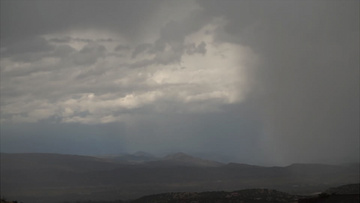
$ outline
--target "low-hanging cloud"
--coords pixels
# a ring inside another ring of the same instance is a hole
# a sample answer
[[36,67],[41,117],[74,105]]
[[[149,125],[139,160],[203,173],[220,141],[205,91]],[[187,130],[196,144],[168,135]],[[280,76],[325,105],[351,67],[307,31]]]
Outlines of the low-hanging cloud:
[[227,1],[219,6],[210,1],[201,1],[202,5],[213,15],[225,16],[228,21],[226,31],[219,39],[250,46],[261,58],[262,64],[258,67],[256,77],[257,89],[253,93],[264,123],[264,134],[263,147],[268,149],[271,159],[280,163],[287,163],[294,159],[300,162],[314,162],[325,161],[329,162],[354,161],[359,160],[359,41],[359,3],[355,1],[321,1],[311,2],[303,1],[235,2]]
[[[2,73],[8,77],[3,80],[3,92],[20,92],[16,95],[3,98],[2,115],[2,122],[37,122],[42,120],[55,118],[61,122],[74,122],[91,124],[126,121],[129,116],[129,110],[149,108],[155,113],[170,112],[212,112],[217,110],[219,105],[237,103],[243,100],[248,90],[246,79],[246,70],[251,63],[255,63],[254,57],[248,60],[247,56],[256,56],[248,48],[227,43],[215,42],[216,33],[224,26],[224,21],[215,19],[192,33],[177,33],[180,37],[175,37],[171,34],[162,34],[170,27],[166,25],[158,39],[152,43],[143,43],[131,49],[122,49],[127,57],[118,57],[109,51],[115,49],[106,41],[102,43],[98,39],[84,40],[72,40],[80,38],[74,36],[54,37],[50,35],[45,36],[39,42],[53,48],[50,54],[37,53],[39,58],[30,64],[14,57],[3,57]],[[167,107],[169,103],[178,103],[174,109]],[[68,46],[67,55],[58,50],[64,49]],[[156,48],[159,43],[165,45],[160,49]],[[54,39],[69,39],[59,41]]]
[[[265,164],[286,164],[296,162],[323,162],[332,163],[358,161],[359,155],[359,2],[350,0],[344,1],[220,1],[108,1],[100,2],[91,0],[66,3],[59,1],[1,1],[1,114],[2,136],[8,149],[14,149],[18,146],[31,151],[40,150],[40,146],[24,146],[20,140],[42,139],[51,144],[53,139],[72,147],[71,141],[78,142],[88,136],[93,142],[87,140],[82,154],[91,148],[106,153],[103,143],[119,143],[120,149],[112,144],[108,152],[146,150],[151,152],[176,150],[196,153],[200,151],[227,155],[237,161]],[[50,129],[64,129],[65,136],[55,132],[53,137]],[[58,153],[69,149],[58,145]],[[36,126],[43,125],[43,131]]]

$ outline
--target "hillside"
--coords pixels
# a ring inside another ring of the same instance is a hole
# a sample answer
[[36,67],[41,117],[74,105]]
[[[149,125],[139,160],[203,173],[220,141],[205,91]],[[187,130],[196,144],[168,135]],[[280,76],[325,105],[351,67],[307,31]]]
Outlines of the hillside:
[[298,203],[358,203],[360,200],[360,193],[359,186],[360,184],[346,184],[348,185],[344,185],[327,189],[327,190],[317,196],[313,197],[310,197],[299,199]]
[[205,160],[200,158],[194,157],[184,153],[176,153],[174,154],[170,154],[158,160],[149,162],[146,164],[149,166],[158,166],[156,167],[163,166],[187,166],[206,167],[216,167],[224,165],[223,163],[207,160]]
[[145,195],[172,192],[232,191],[250,188],[267,188],[287,192],[291,194],[308,194],[321,191],[331,187],[358,182],[359,178],[359,165],[332,165],[310,164],[297,164],[286,167],[269,167],[255,166],[237,163],[223,164],[190,156],[185,154],[174,154],[160,158],[155,161],[143,161],[135,164],[119,161],[109,158],[70,155],[50,154],[1,154],[1,195],[18,201],[38,203],[53,203],[67,201],[85,201],[90,199],[94,201],[106,201],[135,199]]
[[337,187],[331,188],[325,191],[325,193],[330,194],[360,194],[360,184],[347,184],[349,185],[344,185]]
[[[328,189],[327,191],[331,190],[352,191],[351,194],[334,194],[336,193],[329,194],[325,192],[315,196],[314,195],[310,196],[293,195],[288,193],[267,189],[248,189],[229,192],[223,191],[194,192],[176,192],[157,194],[144,196],[134,200],[126,201],[129,203],[196,203],[270,203],[359,203],[359,192],[358,188],[359,184],[350,184]],[[122,203],[120,199],[115,201],[101,201],[97,202],[93,201],[77,201],[77,203]]]
[[136,200],[132,201],[132,203],[185,203],[189,202],[204,203],[239,203],[244,202],[251,203],[255,202],[262,203],[283,203],[296,202],[298,198],[296,195],[292,195],[274,190],[264,189],[248,189],[244,190],[229,192],[220,191],[206,192],[197,193],[195,192],[189,192],[169,193],[153,195],[143,197]]

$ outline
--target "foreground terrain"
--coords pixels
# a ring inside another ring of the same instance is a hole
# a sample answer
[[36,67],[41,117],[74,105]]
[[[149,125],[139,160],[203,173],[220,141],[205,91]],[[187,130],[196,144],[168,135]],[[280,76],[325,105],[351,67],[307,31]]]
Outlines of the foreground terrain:
[[[306,196],[298,195],[293,195],[275,190],[263,189],[250,189],[228,192],[222,191],[200,192],[201,193],[193,192],[177,192],[157,194],[145,196],[134,200],[122,201],[123,200],[105,201],[94,201],[90,200],[86,201],[77,201],[72,203],[246,203],[316,203],[358,203],[360,200],[359,188],[360,184],[351,184],[325,190],[326,191],[317,195]],[[1,198],[1,203],[19,203],[15,201],[7,201]],[[64,202],[68,203],[72,202]]]
[[[140,197],[153,194],[174,194],[165,198],[176,196],[191,198],[206,198],[207,193],[218,197],[237,197],[230,195],[255,194],[271,194],[279,197],[277,202],[294,200],[300,195],[306,195],[324,191],[329,188],[352,183],[359,183],[359,164],[335,165],[311,164],[295,164],[285,167],[264,167],[233,163],[226,164],[197,158],[182,153],[174,154],[161,158],[157,158],[145,153],[137,153],[137,154],[108,157],[98,157],[52,154],[1,154],[1,196],[20,202],[39,203],[65,202],[78,201],[85,202],[90,200],[93,202],[98,201],[133,200],[138,199],[134,202],[152,202],[148,199],[141,199]],[[249,190],[245,193],[239,192],[248,188],[270,188],[266,190]],[[218,192],[206,193],[199,193],[203,191],[235,191],[235,193]],[[187,202],[191,200],[175,199],[171,202]],[[159,197],[159,196],[142,197],[144,198]],[[258,202],[259,199],[252,199]],[[286,192],[282,193],[274,190]],[[257,196],[253,198],[263,198]]]

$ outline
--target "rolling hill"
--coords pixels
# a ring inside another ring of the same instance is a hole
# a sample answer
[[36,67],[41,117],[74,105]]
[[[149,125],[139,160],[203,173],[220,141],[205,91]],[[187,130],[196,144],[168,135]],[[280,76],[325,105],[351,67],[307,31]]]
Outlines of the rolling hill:
[[285,167],[264,167],[235,163],[225,164],[208,160],[205,160],[181,153],[169,155],[162,158],[153,158],[147,161],[143,161],[137,163],[120,161],[109,157],[104,158],[85,156],[53,154],[11,154],[1,153],[1,195],[11,199],[25,202],[46,203],[82,200],[106,200],[110,201],[120,199],[124,200],[133,199],[146,195],[170,192],[231,191],[252,188],[265,188],[274,189],[294,194],[307,194],[322,191],[328,188],[351,183],[359,183],[359,164],[348,165],[296,164]]

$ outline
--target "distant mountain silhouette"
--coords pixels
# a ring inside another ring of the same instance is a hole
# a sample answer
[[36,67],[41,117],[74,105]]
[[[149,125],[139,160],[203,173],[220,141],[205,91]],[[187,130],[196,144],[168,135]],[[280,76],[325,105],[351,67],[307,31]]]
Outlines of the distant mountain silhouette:
[[[50,203],[79,200],[105,201],[135,199],[145,195],[178,191],[196,192],[203,191],[231,191],[249,188],[265,188],[274,189],[295,194],[308,194],[323,191],[328,188],[344,184],[357,183],[359,179],[359,165],[334,165],[312,164],[297,164],[286,167],[266,167],[235,163],[226,164],[198,158],[182,153],[171,154],[162,158],[153,158],[143,153],[137,153],[125,156],[128,161],[119,161],[109,157],[103,158],[86,156],[55,154],[42,154],[38,153],[26,154],[9,154],[1,153],[1,194],[9,199],[25,202]],[[135,163],[134,160],[142,160]]]
[[246,168],[250,169],[251,167],[252,169],[259,168],[263,168],[260,166],[253,165],[238,163],[231,163],[233,162],[226,164],[226,167],[231,168]]
[[216,167],[225,165],[219,162],[207,160],[191,156],[187,154],[180,152],[178,153],[170,154],[158,160],[149,162],[146,164],[153,166],[185,166],[204,167]]
[[155,158],[155,156],[149,153],[141,151],[136,151],[138,152],[133,153],[134,156],[143,157]]

